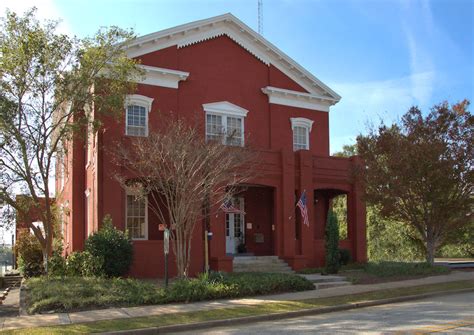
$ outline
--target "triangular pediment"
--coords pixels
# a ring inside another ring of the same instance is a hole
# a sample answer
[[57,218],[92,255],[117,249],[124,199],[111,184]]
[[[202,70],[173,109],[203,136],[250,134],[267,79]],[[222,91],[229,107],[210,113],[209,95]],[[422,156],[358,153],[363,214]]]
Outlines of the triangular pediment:
[[335,92],[275,46],[230,13],[182,25],[140,37],[127,46],[127,54],[131,57],[136,57],[166,48],[174,45],[181,48],[221,36],[227,36],[261,61],[267,65],[271,64],[277,68],[294,81],[310,93],[325,97],[326,99],[331,100],[335,103],[339,101],[341,97]]
[[219,101],[221,102],[216,102],[203,104],[203,107],[204,111],[208,112],[241,116],[245,117],[247,115],[248,111],[248,110],[239,106],[234,104],[227,101]]

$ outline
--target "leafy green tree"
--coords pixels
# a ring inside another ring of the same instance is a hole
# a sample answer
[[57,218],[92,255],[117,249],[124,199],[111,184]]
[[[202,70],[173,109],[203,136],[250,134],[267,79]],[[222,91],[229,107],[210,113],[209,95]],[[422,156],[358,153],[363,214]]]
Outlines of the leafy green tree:
[[328,213],[328,217],[325,232],[325,251],[326,255],[325,272],[329,274],[333,274],[337,273],[340,267],[339,239],[339,231],[338,227],[337,218],[333,211],[331,209]]
[[412,107],[402,118],[400,122],[387,126],[382,123],[378,128],[370,130],[367,136],[360,135],[357,139],[357,153],[365,160],[366,168],[364,174],[366,186],[366,198],[369,203],[377,206],[382,217],[410,227],[405,230],[409,238],[422,246],[427,263],[433,263],[436,251],[447,241],[449,235],[472,222],[472,210],[474,206],[474,118],[468,110],[469,102],[466,100],[451,106],[447,102],[434,106],[425,117],[417,107]]
[[[93,38],[79,39],[56,33],[57,22],[49,21],[43,23],[36,20],[36,9],[31,9],[21,16],[9,11],[1,20],[0,41],[0,202],[12,207],[21,215],[27,215],[32,211],[37,211],[43,223],[43,230],[31,224],[29,226],[41,245],[45,269],[47,273],[48,258],[51,254],[55,216],[52,206],[52,195],[54,190],[50,189],[55,163],[60,163],[67,150],[67,141],[76,136],[85,136],[87,129],[97,130],[102,115],[119,115],[122,111],[126,94],[134,91],[137,78],[141,73],[137,68],[135,62],[127,57],[123,48],[133,36],[129,33],[115,27],[100,30]],[[19,191],[26,195],[20,203],[16,201],[15,196]]]

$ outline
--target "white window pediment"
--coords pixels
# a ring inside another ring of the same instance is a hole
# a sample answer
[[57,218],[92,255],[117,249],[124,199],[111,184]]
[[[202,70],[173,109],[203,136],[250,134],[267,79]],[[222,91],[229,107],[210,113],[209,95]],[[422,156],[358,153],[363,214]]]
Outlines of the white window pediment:
[[203,108],[205,112],[208,112],[216,114],[224,114],[233,116],[237,116],[246,117],[248,112],[248,110],[227,101],[220,101],[222,102],[218,102],[203,104]]
[[138,105],[146,108],[149,113],[151,110],[152,103],[154,99],[143,95],[134,94],[132,95],[128,95],[126,98],[125,103],[125,107],[129,106],[130,105]]
[[290,118],[291,124],[293,129],[296,127],[302,127],[307,128],[309,132],[311,132],[314,121],[306,118],[296,117],[298,118]]

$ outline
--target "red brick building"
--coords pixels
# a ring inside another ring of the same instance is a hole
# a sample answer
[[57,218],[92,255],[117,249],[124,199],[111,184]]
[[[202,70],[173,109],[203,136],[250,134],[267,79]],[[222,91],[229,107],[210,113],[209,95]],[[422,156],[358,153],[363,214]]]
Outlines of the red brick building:
[[[57,193],[58,204],[64,209],[64,237],[66,252],[82,250],[86,236],[98,229],[104,215],[110,214],[116,227],[132,231],[135,255],[130,275],[141,277],[163,276],[163,232],[159,230],[159,223],[148,210],[145,201],[135,202],[110,175],[114,168],[109,149],[116,145],[126,145],[132,136],[144,136],[160,127],[160,118],[181,117],[202,124],[202,135],[211,138],[220,130],[229,129],[242,136],[233,139],[232,145],[244,145],[248,137],[261,157],[263,174],[234,199],[244,210],[246,215],[221,213],[211,218],[212,237],[210,248],[211,269],[231,271],[238,244],[243,243],[249,253],[256,255],[275,255],[284,260],[294,269],[319,266],[324,263],[324,230],[327,212],[333,196],[347,194],[348,237],[340,243],[351,251],[353,259],[360,262],[366,261],[366,216],[360,185],[353,180],[351,170],[358,162],[358,158],[336,158],[329,155],[329,110],[341,97],[276,47],[232,15],[220,16],[179,26],[138,38],[127,50],[130,57],[139,58],[147,76],[138,86],[136,94],[128,97],[122,120],[107,120],[102,130],[85,143],[75,139],[63,164],[58,164]],[[204,262],[202,226],[198,224],[193,242],[191,274],[202,271]],[[295,204],[302,190],[306,190],[310,226],[302,224]]]

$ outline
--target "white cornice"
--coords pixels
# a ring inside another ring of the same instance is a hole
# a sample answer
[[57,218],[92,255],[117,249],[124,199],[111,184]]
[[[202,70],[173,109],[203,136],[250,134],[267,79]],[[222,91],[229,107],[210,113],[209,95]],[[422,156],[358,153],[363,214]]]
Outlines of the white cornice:
[[202,105],[205,112],[208,112],[216,114],[221,114],[237,116],[246,117],[248,112],[248,110],[241,107],[237,105],[231,103],[227,101],[220,101],[222,102],[217,102],[204,104]]
[[139,81],[141,83],[156,86],[165,87],[178,89],[179,81],[186,80],[190,73],[181,71],[163,68],[144,65],[138,65],[138,67],[144,70],[145,74],[144,78]]
[[136,39],[126,46],[129,57],[136,57],[175,45],[179,48],[184,47],[223,35],[227,36],[233,40],[257,58],[267,65],[271,64],[277,68],[305,89],[307,92],[332,98],[335,102],[339,101],[341,97],[335,92],[310,73],[279,49],[230,13],[182,25],[140,37]]
[[301,108],[328,112],[331,105],[334,105],[338,100],[315,94],[304,93],[296,91],[279,88],[268,86],[269,87],[262,88],[262,92],[268,95],[269,103]]

